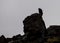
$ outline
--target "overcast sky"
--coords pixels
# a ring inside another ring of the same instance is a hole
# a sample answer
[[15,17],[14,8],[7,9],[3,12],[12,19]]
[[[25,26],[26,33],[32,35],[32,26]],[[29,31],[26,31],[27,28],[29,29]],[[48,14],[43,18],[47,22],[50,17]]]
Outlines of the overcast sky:
[[47,28],[48,27],[51,25],[60,25],[60,0],[0,0],[0,36],[3,35],[5,35],[5,37],[12,37],[13,35],[22,34],[23,34],[23,21],[26,16],[27,18],[27,16],[37,12],[38,14],[38,8],[42,8],[44,15],[43,13],[43,18],[45,22]]

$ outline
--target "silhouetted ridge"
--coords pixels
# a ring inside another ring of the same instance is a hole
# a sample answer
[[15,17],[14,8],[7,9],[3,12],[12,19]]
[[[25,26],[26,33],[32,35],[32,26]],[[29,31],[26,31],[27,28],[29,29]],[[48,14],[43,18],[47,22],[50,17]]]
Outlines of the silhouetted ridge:
[[26,17],[23,21],[23,26],[24,24],[23,31],[25,34],[23,35],[19,35],[21,34],[16,35],[11,38],[5,38],[5,36],[3,34],[0,38],[0,43],[60,43],[60,26],[58,25],[52,25],[46,29],[45,23],[42,16],[43,16],[43,12],[41,8],[38,8],[39,13],[34,13],[31,15]]
[[48,30],[48,34],[54,36],[60,36],[60,26],[58,25],[54,25],[50,26],[47,30]]

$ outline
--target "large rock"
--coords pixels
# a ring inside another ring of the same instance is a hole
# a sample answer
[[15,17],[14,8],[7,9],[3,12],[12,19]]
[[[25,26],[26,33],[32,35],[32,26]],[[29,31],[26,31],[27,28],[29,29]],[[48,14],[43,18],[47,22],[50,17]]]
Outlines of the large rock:
[[35,13],[31,15],[26,17],[23,22],[24,26],[24,32],[25,34],[23,38],[23,42],[26,43],[39,43],[43,42],[45,33],[46,27],[44,21],[42,17],[43,14],[42,9],[39,8],[39,13]]
[[48,34],[46,35],[51,36],[60,36],[60,26],[58,25],[53,25],[51,26],[47,29],[48,33],[47,31]]
[[47,30],[46,42],[47,43],[60,43],[60,26],[58,25],[54,25],[50,26]]

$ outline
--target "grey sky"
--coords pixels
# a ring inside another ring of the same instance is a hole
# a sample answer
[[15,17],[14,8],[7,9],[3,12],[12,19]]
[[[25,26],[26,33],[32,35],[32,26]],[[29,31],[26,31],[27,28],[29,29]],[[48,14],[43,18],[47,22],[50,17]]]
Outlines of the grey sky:
[[2,34],[6,36],[7,37],[12,37],[13,35],[22,34],[23,34],[23,22],[22,22],[26,16],[31,15],[33,13],[34,13],[38,12],[38,8],[42,8],[44,13],[43,17],[47,28],[48,27],[51,25],[60,25],[60,0],[0,0],[0,35],[2,35]]

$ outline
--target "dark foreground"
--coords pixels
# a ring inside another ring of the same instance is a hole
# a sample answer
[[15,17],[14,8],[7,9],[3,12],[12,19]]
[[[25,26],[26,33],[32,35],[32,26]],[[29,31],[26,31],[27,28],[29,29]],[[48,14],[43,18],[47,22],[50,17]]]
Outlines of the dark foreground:
[[15,36],[14,36],[11,38],[5,38],[5,36],[3,34],[0,38],[0,43],[60,43],[60,26],[55,25],[49,26],[51,27],[46,28],[45,23],[42,17],[43,15],[42,9],[39,8],[39,13],[35,13],[31,15],[26,17],[23,21],[24,26],[24,30],[23,30],[25,34],[23,36],[19,34]]

